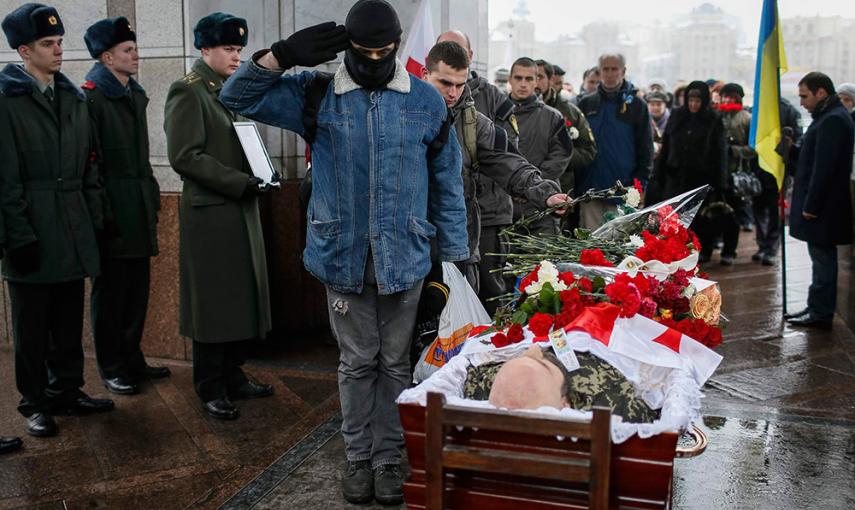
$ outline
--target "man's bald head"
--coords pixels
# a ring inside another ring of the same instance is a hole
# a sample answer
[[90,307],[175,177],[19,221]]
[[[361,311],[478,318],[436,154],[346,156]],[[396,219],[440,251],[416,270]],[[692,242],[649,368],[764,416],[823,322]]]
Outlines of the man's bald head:
[[437,39],[436,43],[447,41],[455,42],[463,47],[469,54],[470,60],[473,58],[473,53],[469,37],[464,32],[457,30],[453,30],[442,33]]
[[523,355],[508,361],[501,367],[496,376],[489,397],[490,403],[498,408],[513,409],[537,409],[541,407],[551,407],[559,409],[567,406],[568,384],[568,373],[553,354],[545,355],[539,346],[533,345],[527,349]]

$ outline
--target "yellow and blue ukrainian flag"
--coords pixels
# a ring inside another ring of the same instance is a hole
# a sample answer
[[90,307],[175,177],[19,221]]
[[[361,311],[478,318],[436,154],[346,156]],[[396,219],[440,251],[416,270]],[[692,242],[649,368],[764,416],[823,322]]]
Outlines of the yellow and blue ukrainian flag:
[[758,154],[760,168],[774,176],[780,190],[784,176],[784,161],[774,150],[781,138],[780,121],[780,74],[787,72],[787,66],[779,15],[777,7],[777,0],[763,0],[757,57],[754,90],[754,102],[749,143]]

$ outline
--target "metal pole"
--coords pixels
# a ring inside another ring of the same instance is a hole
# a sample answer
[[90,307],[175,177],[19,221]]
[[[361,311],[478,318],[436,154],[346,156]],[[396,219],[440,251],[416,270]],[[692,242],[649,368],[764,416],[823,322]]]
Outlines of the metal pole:
[[779,194],[780,234],[781,249],[782,301],[782,320],[784,315],[787,314],[787,276],[786,253],[786,227],[785,229],[786,214],[785,201],[787,188],[785,179]]

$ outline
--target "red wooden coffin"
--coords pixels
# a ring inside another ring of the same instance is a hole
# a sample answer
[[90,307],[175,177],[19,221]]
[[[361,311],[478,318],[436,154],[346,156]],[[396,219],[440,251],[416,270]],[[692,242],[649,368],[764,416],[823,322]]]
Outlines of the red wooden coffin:
[[[611,449],[610,488],[610,507],[625,509],[670,509],[674,458],[677,454],[678,433],[663,433],[646,439],[635,436],[621,444],[613,444]],[[516,476],[494,475],[452,470],[446,476],[446,501],[451,508],[504,510],[533,509],[556,509],[587,508],[588,498],[587,487],[565,482],[557,482]],[[450,428],[447,432],[446,443],[467,446],[488,446],[509,451],[587,457],[590,446],[580,441],[523,434],[496,433],[492,431]],[[406,447],[412,472],[404,487],[405,502],[410,509],[425,509],[425,408],[415,404],[399,404],[399,411],[405,434]],[[693,456],[704,450],[696,447]]]

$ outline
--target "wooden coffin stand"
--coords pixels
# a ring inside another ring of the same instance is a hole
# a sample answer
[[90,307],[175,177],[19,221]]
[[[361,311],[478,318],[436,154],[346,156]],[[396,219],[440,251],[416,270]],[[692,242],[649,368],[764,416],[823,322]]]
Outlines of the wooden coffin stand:
[[414,404],[399,404],[411,474],[403,486],[407,508],[438,510],[446,508],[503,510],[534,509],[671,509],[673,459],[692,457],[704,452],[707,443],[705,435],[697,427],[691,432],[696,444],[690,449],[677,449],[678,433],[664,433],[645,439],[635,436],[621,444],[610,444],[610,412],[606,409],[595,409],[591,421],[578,422],[514,413],[446,406],[443,395],[430,393],[427,408]]

